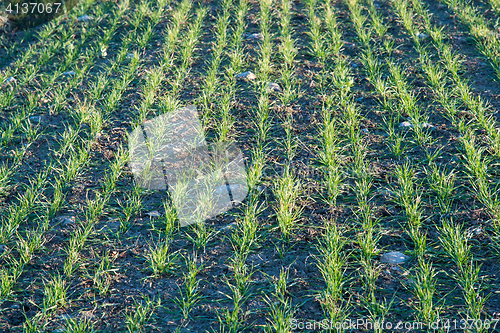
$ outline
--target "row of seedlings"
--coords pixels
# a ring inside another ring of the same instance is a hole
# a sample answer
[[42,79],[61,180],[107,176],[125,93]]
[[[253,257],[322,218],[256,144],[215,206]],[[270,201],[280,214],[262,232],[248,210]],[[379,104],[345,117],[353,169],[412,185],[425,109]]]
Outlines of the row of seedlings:
[[[191,1],[182,1],[167,34],[165,36],[165,43],[163,47],[163,55],[160,66],[157,70],[169,85],[169,89],[162,98],[160,109],[166,114],[173,112],[179,104],[178,99],[193,62],[193,55],[202,33],[202,28],[207,12],[206,7],[199,7],[196,11],[196,16],[193,22],[189,25],[184,37],[177,47],[178,36],[192,6]],[[149,263],[155,273],[168,273],[177,259],[174,254],[168,253],[176,229],[176,221],[183,210],[182,206],[186,204],[188,193],[188,182],[183,179],[179,179],[174,189],[170,188],[169,199],[164,201],[165,215],[165,231],[161,241],[155,248],[150,248]],[[179,295],[173,301],[179,309],[181,316],[181,322],[183,326],[188,324],[191,318],[191,313],[194,307],[201,299],[199,287],[200,281],[197,276],[204,266],[199,264],[199,257],[194,253],[184,257],[187,270],[184,274],[184,285],[179,287]],[[210,238],[208,234],[200,232],[196,238],[191,237],[195,244],[204,247]],[[197,221],[203,218],[206,211],[193,212]],[[168,71],[172,73],[172,78],[163,73]],[[177,49],[179,54],[175,54]],[[187,234],[188,238],[192,235]]]
[[[14,62],[5,71],[11,76],[3,78],[2,83],[5,79],[12,78],[8,81],[16,83],[15,91],[28,85],[44,67],[51,64],[51,60],[63,50],[65,44],[69,42],[74,38],[76,29],[80,26],[72,24],[61,24],[57,25],[51,22],[38,32],[41,45],[32,45]],[[103,3],[93,7],[92,6],[95,0],[89,0],[79,4],[71,16],[72,20],[77,20],[77,16],[86,12],[90,9],[92,14],[102,12]],[[82,35],[83,39],[96,33],[96,22],[92,22],[91,28]],[[33,64],[29,62],[36,58]]]
[[[425,218],[423,208],[423,193],[419,183],[415,181],[417,173],[415,169],[410,163],[406,162],[396,167],[395,174],[398,184],[394,190],[396,203],[404,208],[407,222],[409,226],[409,233],[415,245],[415,255],[418,259],[418,265],[412,274],[408,284],[409,289],[419,302],[411,303],[416,311],[415,318],[428,325],[439,319],[439,310],[434,301],[436,290],[436,271],[432,268],[432,263],[425,258],[428,253],[426,231],[422,228]],[[407,98],[400,101],[400,107],[409,114],[412,127],[416,129],[417,141],[425,150],[428,165],[432,170],[435,166],[434,160],[439,156],[440,148],[432,152],[430,148],[434,143],[430,135],[431,126],[426,122],[428,117],[420,114],[415,94],[408,94],[410,87],[404,78],[404,73],[394,66],[390,66],[393,81],[397,91],[401,91]],[[408,14],[405,5],[396,4],[396,10],[406,28],[411,27],[408,23]],[[418,53],[422,50],[420,43],[421,38],[417,31],[409,30]]]
[[[81,118],[82,122],[89,121],[91,129],[97,136],[101,136],[100,132],[108,122],[113,113],[117,110],[126,90],[135,77],[135,74],[140,67],[140,63],[138,52],[129,53],[133,42],[139,33],[138,28],[140,24],[136,23],[131,25],[135,27],[123,40],[122,48],[119,50],[114,62],[112,62],[104,74],[99,75],[96,83],[89,93],[93,101]],[[67,251],[68,255],[64,268],[65,273],[69,278],[77,268],[79,252],[84,246],[85,241],[90,234],[95,223],[97,223],[107,203],[114,192],[116,179],[114,178],[117,172],[113,171],[112,176],[106,175],[104,183],[104,190],[102,194],[96,193],[95,200],[87,199],[86,206],[87,213],[84,219],[89,222],[82,229],[78,229],[70,240],[70,245]],[[121,75],[114,80],[113,84],[109,84],[111,80],[112,73],[118,69],[124,62],[127,54],[133,54],[133,56],[128,64],[128,70],[122,71]],[[144,21],[147,16],[147,10],[154,8],[149,5],[138,9],[132,19],[133,21],[138,22]],[[160,15],[165,5],[164,0],[158,3],[157,15],[151,15],[155,24],[160,21]],[[118,165],[122,165],[126,157],[120,149],[117,157]],[[110,92],[105,92],[105,87],[111,85]]]
[[[257,233],[258,225],[257,218],[263,207],[259,205],[258,196],[253,188],[256,184],[251,185],[247,178],[247,185],[249,192],[248,200],[241,208],[243,214],[236,217],[236,228],[231,228],[229,238],[234,251],[229,260],[228,266],[232,272],[232,277],[225,276],[224,281],[231,293],[227,296],[232,302],[232,307],[222,309],[218,314],[221,331],[236,332],[241,331],[246,316],[243,311],[243,306],[253,295],[250,291],[250,284],[254,271],[246,262],[249,255],[258,245],[258,238]],[[236,18],[237,26],[232,32],[229,54],[230,61],[226,73],[227,88],[222,91],[228,96],[222,97],[221,114],[222,121],[231,122],[229,113],[230,103],[234,102],[236,98],[235,94],[237,87],[235,74],[240,72],[245,63],[245,55],[242,47],[243,35],[246,25],[246,14],[249,8],[249,3],[245,0],[240,1],[236,10]],[[225,141],[232,141],[228,135],[230,127],[225,125],[217,128],[218,138],[221,144]]]
[[[18,151],[14,152],[14,163],[10,166],[10,170],[9,174],[12,175],[14,171],[20,167],[20,160],[22,157],[24,152],[34,141],[40,137],[40,125],[34,126],[35,122],[41,123],[43,116],[30,116],[37,107],[38,101],[43,99],[46,94],[42,89],[33,94],[28,94],[28,106],[19,109],[23,110],[16,115],[14,123],[15,124],[23,124],[18,126],[16,125],[13,127],[9,124],[9,134],[4,139],[9,140],[15,128],[21,126],[28,137],[28,142],[22,151]],[[63,133],[62,138],[65,147],[68,148],[68,144],[74,141],[78,135],[79,128],[74,132],[71,127]],[[96,54],[87,53],[88,59],[82,72],[87,72],[92,66],[95,61]],[[71,88],[81,84],[82,76],[77,80],[72,80],[71,83],[67,83],[64,90],[69,91]],[[115,21],[123,16],[124,10],[123,8],[116,13]],[[51,84],[46,83],[46,91],[50,85]],[[65,154],[67,149],[63,149],[61,153]],[[62,104],[56,107],[58,108],[62,108]],[[77,60],[73,58],[73,63]],[[25,122],[21,123],[24,118]]]
[[280,231],[284,241],[289,242],[295,231],[300,227],[296,224],[300,221],[303,208],[298,203],[302,190],[302,182],[293,170],[292,161],[297,154],[298,143],[293,134],[293,117],[289,110],[292,108],[291,103],[298,95],[298,91],[296,74],[294,70],[294,63],[297,53],[292,36],[293,30],[290,24],[291,16],[291,2],[284,0],[281,2],[280,23],[280,31],[281,45],[279,45],[280,52],[279,56],[282,63],[281,74],[281,79],[283,83],[283,88],[279,97],[282,103],[280,109],[284,110],[287,115],[282,115],[283,121],[282,125],[285,133],[284,139],[281,143],[284,151],[285,160],[283,163],[283,173],[281,177],[277,177],[274,182],[274,194],[277,200],[277,206],[275,209]]
[[[429,54],[425,51],[421,51],[421,65],[424,70],[429,85],[447,113],[447,117],[462,135],[462,145],[465,151],[465,166],[473,188],[479,200],[489,208],[493,218],[498,218],[498,213],[494,207],[498,207],[498,201],[487,184],[487,161],[481,157],[484,148],[477,147],[475,142],[473,124],[466,124],[457,117],[458,109],[453,98],[455,94],[470,111],[473,117],[481,128],[487,133],[492,133],[488,129],[495,128],[495,123],[492,117],[484,116],[488,109],[479,98],[470,93],[470,88],[458,72],[460,68],[457,57],[452,55],[451,47],[444,42],[439,29],[432,26],[430,16],[419,1],[413,1],[414,8],[423,21],[425,29],[429,33],[433,40],[442,64],[431,62]],[[474,263],[471,251],[471,245],[467,243],[469,236],[463,231],[462,226],[454,223],[451,217],[443,219],[442,227],[439,227],[441,244],[446,253],[453,259],[459,269],[454,278],[462,289],[467,308],[464,314],[475,322],[481,319],[485,298],[481,296],[481,289],[479,279],[479,272],[480,266]],[[429,176],[432,187],[438,197],[439,205],[442,213],[449,213],[453,199],[454,185],[454,172],[446,174],[434,166]],[[443,82],[450,78],[456,85],[456,90],[451,92]],[[430,269],[421,266],[420,273],[433,274]],[[476,327],[477,331],[482,331],[485,327]],[[491,137],[487,141],[491,142]]]
[[[415,254],[419,261],[423,261],[426,250],[426,234],[421,231],[423,217],[423,206],[420,184],[415,184],[416,173],[415,169],[407,162],[396,167],[395,174],[398,182],[398,186],[395,192],[395,199],[396,203],[405,209],[406,218],[409,228],[409,234],[415,245]],[[418,144],[424,148],[427,154],[427,163],[430,165],[437,156],[430,153],[429,147],[432,143],[431,131],[428,122],[428,116],[421,113],[416,94],[413,87],[405,78],[405,72],[398,66],[389,62],[389,69],[394,90],[399,99],[399,103],[396,107],[401,111],[409,115],[411,127],[415,133]],[[397,13],[402,20],[405,27],[410,26],[406,23],[409,16],[408,11],[402,2],[395,2]],[[420,46],[417,34],[414,30],[408,30],[415,38],[416,49]]]
[[[152,11],[153,7],[150,2],[145,2],[141,3],[131,18],[131,27],[133,28],[123,39],[120,47],[115,58],[103,72],[98,75],[97,81],[91,88],[89,98],[100,105],[93,108],[93,113],[88,115],[88,120],[98,119],[102,119],[103,124],[107,124],[111,118],[119,108],[121,102],[140,69],[140,51],[131,51],[134,47],[134,42],[139,50],[146,48],[152,37],[152,34],[144,34],[143,30],[149,31],[159,24],[162,18],[162,14],[168,1],[159,1],[157,5],[156,11]],[[128,229],[130,219],[134,213],[139,213],[141,206],[141,191],[135,187],[131,198],[124,209],[125,217],[120,219],[120,226],[116,234],[117,238]],[[151,73],[146,80],[146,85],[153,88],[158,86],[161,80],[155,75],[157,73]],[[113,81],[113,74],[120,71],[121,66],[125,64],[127,59],[130,59],[127,70],[121,72],[121,75]],[[139,110],[144,110],[144,101],[142,101]],[[145,100],[149,103],[149,95]],[[151,17],[151,21],[144,18]]]
[[[317,89],[322,99],[321,120],[318,141],[320,146],[318,154],[318,159],[321,166],[322,179],[321,194],[322,201],[329,206],[332,213],[337,205],[337,199],[342,190],[343,175],[342,156],[343,150],[340,137],[340,129],[334,113],[336,104],[347,105],[347,92],[350,88],[350,83],[346,74],[346,61],[342,52],[342,36],[331,3],[327,1],[322,2],[323,7],[321,16],[317,16],[317,3],[311,0],[308,4],[308,14],[309,34],[311,38],[311,50],[321,67],[320,72],[316,75],[318,82]],[[327,287],[319,293],[319,300],[325,317],[333,327],[338,327],[338,323],[343,323],[349,314],[349,305],[343,300],[344,286],[346,282],[345,275],[347,256],[343,253],[345,242],[342,229],[338,228],[334,220],[326,220],[324,227],[324,234],[316,246],[318,251],[317,266]],[[333,57],[335,61],[331,64],[325,60]],[[329,89],[330,85],[334,87],[333,91]],[[333,71],[333,75],[329,74]]]
[[[232,32],[230,41],[228,41],[228,32],[231,2],[224,1],[222,11],[217,22],[217,42],[206,82],[203,98],[205,109],[204,120],[205,125],[209,125],[210,120],[217,120],[216,124],[211,125],[215,128],[216,140],[215,146],[224,148],[229,146],[233,140],[231,136],[234,120],[230,112],[235,99],[236,85],[236,79],[235,74],[240,72],[244,62],[244,57],[242,45],[243,35],[246,25],[245,21],[248,10],[248,2],[243,0],[239,2],[236,12],[236,25]],[[243,324],[242,307],[250,296],[249,287],[250,280],[253,273],[246,262],[249,253],[256,245],[257,217],[258,213],[256,196],[250,196],[250,202],[243,207],[244,215],[237,218],[237,230],[229,229],[232,233],[229,237],[235,251],[233,256],[229,259],[229,267],[234,275],[234,280],[226,275],[223,280],[231,292],[227,296],[232,302],[232,309],[223,308],[216,313],[222,331],[236,332],[240,330]],[[217,78],[218,69],[223,59],[223,51],[226,46],[230,48],[226,51],[229,61],[225,76],[224,86],[220,85]],[[211,102],[211,98],[219,85],[221,93],[220,102],[214,105],[219,111],[214,111],[207,102]],[[238,191],[237,184],[230,184],[231,189]],[[233,192],[233,196],[237,193]]]
[[[362,304],[369,313],[371,322],[383,322],[393,302],[387,303],[387,299],[377,300],[377,290],[376,281],[380,273],[380,265],[373,259],[380,251],[377,246],[381,236],[377,226],[380,221],[376,218],[373,209],[373,203],[370,202],[371,190],[373,183],[373,177],[370,173],[369,165],[365,159],[368,148],[363,140],[359,127],[361,115],[354,102],[349,102],[344,112],[344,116],[353,158],[352,174],[354,182],[353,190],[356,196],[357,208],[354,213],[363,230],[356,231],[361,254],[359,258],[362,270],[361,279],[365,293],[362,297]],[[361,43],[362,49],[361,60],[372,79],[380,77],[377,71],[378,60],[371,42],[371,36],[375,33],[379,38],[383,37],[386,31],[380,28],[380,17],[372,7],[369,13],[374,23],[365,27],[365,23],[370,21],[363,13],[363,4],[357,1],[346,1],[357,36]],[[344,76],[348,76],[349,68],[345,65]],[[375,331],[380,331],[381,327],[374,327]],[[353,85],[352,78],[349,85]]]
[[[282,105],[276,107],[282,119],[282,126],[285,134],[283,139],[278,141],[282,147],[283,159],[278,170],[280,174],[273,182],[273,193],[276,201],[274,209],[278,223],[278,227],[281,234],[281,248],[277,249],[282,261],[288,248],[294,246],[291,242],[299,227],[298,222],[302,220],[302,213],[304,208],[299,201],[303,196],[303,181],[298,175],[297,170],[293,165],[293,160],[297,154],[298,140],[294,135],[292,109],[293,111],[293,103],[299,95],[296,72],[294,63],[298,52],[295,42],[295,33],[291,24],[292,10],[292,2],[288,0],[282,0],[278,6],[279,12],[275,14],[280,18],[278,28],[280,35],[279,51],[275,58],[282,63],[280,67],[282,87],[277,83],[269,83],[269,77],[264,80],[265,84],[261,89],[266,89],[270,92],[277,92]],[[271,288],[271,296],[266,295],[264,301],[269,305],[266,316],[269,323],[264,330],[283,332],[290,330],[290,325],[298,306],[292,304],[292,296],[288,289],[293,283],[289,276],[289,268],[282,267],[279,272],[279,276],[270,278]],[[261,14],[269,19],[273,17],[266,7],[272,5],[271,1],[265,2],[261,1]],[[273,24],[269,24],[265,29],[269,37],[269,40],[264,33],[264,45],[269,48],[272,44],[270,30]],[[270,51],[268,54],[271,60],[272,55]],[[272,72],[272,61],[270,65]]]
[[489,61],[496,73],[497,78],[500,78],[500,56],[497,51],[500,47],[500,39],[495,31],[489,27],[491,25],[485,17],[471,4],[462,0],[440,0],[440,2],[447,4],[458,17],[469,29],[473,37],[477,48]]
[[[178,38],[181,30],[187,22],[188,15],[191,9],[192,5],[191,1],[185,0],[180,3],[178,8],[172,14],[171,22],[165,34],[160,63],[151,70],[142,87],[142,92],[143,98],[136,109],[136,115],[132,120],[131,125],[135,128],[145,122],[152,111],[153,107],[156,102],[160,103],[160,112],[169,112],[173,110],[177,104],[176,99],[169,96],[160,100],[161,95],[160,90],[162,84],[166,79],[166,73],[173,65],[172,61],[178,48]],[[123,215],[120,219],[120,226],[116,234],[117,238],[128,231],[131,225],[131,221],[134,215],[139,213],[142,206],[142,192],[136,184],[131,192],[127,196],[126,203],[122,205]],[[165,231],[166,241],[161,244],[150,247],[149,264],[155,275],[163,273],[166,263],[160,260],[163,258],[159,254],[166,251],[169,245],[167,240],[171,239],[171,235],[174,231],[173,226],[174,222],[167,213]]]
[[[255,134],[257,145],[252,151],[253,159],[252,164],[248,165],[246,181],[249,193],[247,201],[242,208],[243,215],[237,217],[236,226],[229,236],[234,252],[229,265],[234,274],[233,283],[226,277],[225,282],[232,294],[227,296],[233,301],[233,310],[223,309],[219,319],[221,330],[226,330],[230,332],[238,332],[244,324],[246,315],[242,316],[242,308],[253,295],[250,290],[250,285],[254,269],[246,263],[250,253],[259,247],[260,241],[258,219],[259,214],[264,210],[265,206],[259,201],[260,189],[260,183],[265,165],[265,146],[267,130],[264,126],[265,120],[261,118],[253,121],[258,129]],[[245,63],[246,56],[243,52],[242,42],[243,32],[246,26],[246,14],[249,9],[249,3],[245,0],[240,0],[236,14],[237,28],[233,30],[232,43],[231,59],[228,74],[231,78],[236,73],[240,72]],[[257,115],[263,116],[267,120],[269,109],[269,103],[260,104],[266,100],[260,98]],[[267,15],[261,28],[267,31]],[[255,79],[250,72],[246,72],[250,77],[244,77],[250,81]],[[232,81],[234,91],[236,91],[236,82]]]
[[[90,104],[84,103],[79,105],[77,115],[78,129],[80,129],[84,123],[89,122],[91,133],[90,139],[82,143],[81,147],[77,151],[65,166],[68,171],[64,173],[57,185],[51,205],[51,209],[56,213],[60,210],[64,200],[64,195],[60,189],[60,184],[64,184],[71,183],[71,180],[78,176],[83,166],[89,161],[91,152],[93,145],[104,125],[103,120],[95,106],[96,100],[94,104]],[[56,305],[50,302],[44,303],[43,311],[39,313],[30,321],[26,322],[26,327],[31,327],[36,331],[41,323],[46,326],[47,322],[42,320],[45,316],[60,305],[66,305],[65,300],[59,300]],[[106,188],[105,195],[109,197],[114,190],[114,185],[119,176],[125,160],[125,156],[122,150],[118,155],[122,157],[118,160],[119,165],[113,165],[111,176],[107,176],[105,183]],[[59,289],[62,285],[66,285],[65,281],[59,276],[54,276],[46,292],[46,298],[50,296],[53,290]],[[72,265],[73,261],[66,261],[64,267],[65,274],[73,269]],[[66,135],[73,140],[69,142],[70,147],[78,135],[77,131],[75,135]],[[93,206],[91,212],[100,207],[98,199]],[[120,11],[125,11],[129,4],[124,4]],[[69,250],[68,254],[75,254]],[[74,323],[70,321],[68,325]]]
[[[179,35],[185,24],[187,24],[187,19],[192,7],[192,1],[184,1],[179,4],[178,8],[172,15],[172,20],[165,35],[160,64],[151,71],[152,75],[148,78],[148,82],[144,86],[144,98],[138,109],[139,113],[138,117],[136,118],[139,123],[133,126],[137,126],[146,120],[154,103],[160,96],[160,90],[161,82],[165,82],[168,71],[172,69],[179,46]],[[150,246],[147,258],[149,266],[155,276],[169,273],[174,266],[176,256],[168,252],[175,233],[177,229],[175,223],[177,218],[175,207],[165,199],[163,205],[165,209],[164,224],[164,230],[159,242]],[[128,197],[127,206],[124,211],[126,216],[122,219],[121,231],[124,232],[130,227],[131,212],[142,206],[140,192],[136,187]],[[173,112],[178,105],[177,95],[171,95],[167,94],[162,97],[160,109],[161,113]]]
[[[172,93],[162,97],[160,91],[161,83],[167,81],[167,73],[174,65],[178,48],[178,37],[187,20],[192,5],[191,1],[186,1],[180,3],[177,9],[172,15],[172,20],[165,35],[160,58],[160,64],[152,68],[149,75],[143,84],[142,92],[143,98],[139,104],[135,117],[131,120],[131,124],[136,127],[146,121],[156,101],[161,97],[160,108],[162,112],[173,112],[178,104],[177,97],[183,78],[178,76],[177,72],[172,84]],[[149,249],[144,256],[149,268],[156,277],[172,272],[176,266],[177,256],[170,252],[170,246],[176,229],[175,222],[177,215],[176,209],[165,201],[164,229],[161,233],[159,242],[149,245]],[[196,263],[196,257],[186,258],[186,265],[189,271],[185,278],[185,288],[181,295],[173,301],[180,307],[183,317],[183,321],[187,319],[193,307],[199,299],[198,290],[199,281],[196,281],[196,274],[201,268]],[[161,299],[154,301],[143,295],[143,302],[135,303],[133,308],[128,310],[126,314],[126,326],[129,331],[142,330],[148,323],[153,313],[161,304]],[[132,217],[140,213],[143,206],[144,191],[137,182],[127,197],[126,204],[122,205],[123,215],[120,219],[120,225],[117,235],[118,239],[130,228]],[[183,71],[188,71],[188,66],[191,60],[191,56],[200,34],[200,30],[206,13],[203,7],[197,11],[197,16],[195,20],[189,27],[187,33],[188,38],[184,42],[180,51]],[[155,141],[156,137],[147,139],[153,156],[155,147],[159,147]],[[143,38],[139,44],[147,48],[147,41]],[[156,230],[155,221],[152,221],[152,229]],[[159,8],[165,7],[165,3],[160,3]],[[149,24],[145,31],[152,31]]]
[[[173,20],[168,32],[165,36],[165,43],[163,47],[163,57],[157,71],[161,73],[161,79],[166,80],[163,71],[171,70],[176,62],[180,63],[180,69],[174,71],[173,76],[170,81],[170,89],[162,98],[160,108],[164,114],[173,113],[179,105],[178,99],[181,92],[182,84],[187,77],[192,61],[192,53],[201,35],[201,28],[207,12],[203,6],[197,10],[197,17],[186,33],[187,38],[181,44],[179,60],[176,53],[178,36],[192,6],[191,1],[183,1],[179,10],[173,16]],[[179,179],[174,188],[170,187],[169,199],[164,200],[163,204],[165,211],[164,215],[165,229],[159,243],[150,248],[148,262],[155,276],[172,272],[177,260],[177,255],[168,252],[175,233],[178,229],[176,220],[182,212],[188,193],[188,182]],[[199,264],[199,258],[196,253],[184,257],[187,270],[184,274],[184,285],[179,287],[180,295],[172,301],[179,309],[181,317],[181,323],[184,327],[190,322],[192,310],[202,298],[199,288],[200,281],[197,276],[204,266]],[[194,229],[195,237],[186,232],[187,238],[191,240],[197,249],[204,247],[213,235],[201,225],[204,217],[208,212],[205,210],[192,213],[196,216],[197,225]],[[145,117],[147,113],[140,112],[140,116]]]
[[[59,150],[53,154],[60,159],[69,154],[68,159],[65,164],[60,162],[61,167],[60,178],[55,178],[54,197],[58,199],[49,206],[47,218],[51,219],[55,214],[62,203],[63,197],[62,190],[63,184],[68,184],[75,176],[88,159],[88,151],[85,151],[84,144],[79,150],[82,154],[75,153],[74,144],[79,134],[80,128],[78,125],[75,131],[70,125],[62,134]],[[37,208],[35,207],[38,203],[37,198],[42,193],[47,190],[50,184],[47,176],[53,168],[57,168],[52,161],[51,163],[41,170],[36,177],[37,181],[31,183],[30,187],[28,187],[27,192],[19,197],[19,201],[9,208],[11,212],[3,222],[1,228],[2,232],[3,242],[6,243],[17,229],[20,223],[26,219]],[[30,257],[34,249],[32,249],[30,254],[24,257]]]
[[[93,37],[98,35],[98,20],[93,20],[90,24],[89,29],[82,28],[82,33],[79,40],[74,40],[75,30],[79,25],[72,25],[66,30],[60,31],[60,38],[49,38],[51,46],[44,48],[40,48],[36,54],[38,55],[34,64],[23,64],[23,67],[16,67],[21,64],[13,63],[18,72],[20,68],[25,68],[25,73],[13,73],[13,78],[16,83],[13,87],[12,94],[12,99],[9,104],[15,103],[16,96],[20,99],[23,95],[23,90],[29,89],[32,83],[38,78],[41,82],[41,86],[36,93],[41,95],[36,101],[43,99],[47,93],[52,90],[53,86],[56,81],[63,73],[68,77],[74,76],[76,73],[66,70],[70,66],[76,64],[77,57],[85,44]],[[41,71],[46,68],[50,71],[52,66],[56,67],[52,72],[50,76],[46,77]],[[101,4],[95,8],[97,14],[101,11],[104,4]],[[57,54],[61,55],[59,61],[54,61]],[[54,108],[58,109],[57,100],[55,100]]]
[[[25,137],[28,140],[17,149],[9,153],[13,156],[13,161],[5,161],[3,164],[4,171],[3,175],[8,175],[13,176],[15,171],[21,167],[22,159],[28,149],[37,139],[41,138],[41,126],[40,124],[43,120],[43,116],[33,116],[39,105],[40,101],[43,101],[48,92],[52,86],[50,82],[60,75],[54,72],[51,77],[43,81],[43,86],[38,89],[33,93],[27,91],[27,105],[20,106],[18,105],[12,105],[13,112],[9,112],[11,119],[7,118],[2,133],[2,138],[0,142],[0,147],[3,146],[6,150],[11,142]],[[12,93],[13,98],[17,89],[21,89],[24,85],[17,85],[8,90]],[[70,60],[66,60],[66,63],[77,63],[74,56]],[[42,61],[40,57],[35,66],[42,67]],[[23,80],[26,84],[34,78],[30,76]],[[70,89],[76,85],[67,83],[66,88]],[[82,36],[82,39],[89,38],[93,34]],[[7,183],[8,178],[1,178]],[[49,60],[44,60],[43,63],[46,64]],[[8,107],[8,105],[3,106]]]
[[[61,41],[54,37],[62,36],[69,37],[73,35],[67,33],[67,29],[72,30],[76,27],[72,24],[65,24],[65,22],[78,22],[78,18],[83,16],[86,13],[92,12],[97,7],[93,7],[95,0],[89,0],[77,3],[74,9],[73,7],[69,20],[64,14],[35,29],[29,29],[25,31],[23,36],[12,43],[12,39],[9,39],[9,34],[2,34],[2,48],[6,50],[6,54],[4,58],[4,63],[15,62],[16,64],[12,69],[11,74],[16,73],[24,69],[29,60],[33,59],[38,53],[43,54],[47,52],[55,54],[58,48],[53,47]],[[21,45],[26,41],[29,43],[26,48]]]
[[[50,208],[49,213],[51,217],[63,208],[64,200],[64,194],[62,191],[63,184],[71,184],[73,180],[81,174],[84,165],[88,164],[93,146],[104,126],[104,120],[96,108],[97,98],[94,103],[80,102],[76,109],[76,114],[74,117],[78,125],[75,130],[67,135],[63,135],[64,139],[62,145],[62,149],[70,151],[72,154],[62,169],[60,178],[56,182],[55,190],[52,200],[49,204]],[[58,307],[66,305],[66,293],[67,285],[60,275],[55,275],[52,279],[46,286],[44,304],[42,311],[36,314],[33,318],[26,322],[25,326],[27,329],[36,331],[42,327],[48,324],[47,320]],[[118,155],[119,157],[111,167],[112,170],[111,175],[106,175],[105,184],[104,197],[109,197],[114,191],[115,184],[126,161],[126,156],[123,151],[119,149]],[[84,140],[80,147],[74,148],[76,144],[76,140],[83,125],[88,123],[91,132],[88,140]],[[87,214],[94,215],[96,210],[101,206],[99,201],[96,200]],[[66,274],[73,270],[72,261],[65,261],[64,270]],[[128,7],[128,3],[123,3],[119,10],[122,16]],[[72,319],[67,321],[67,325],[80,325]],[[68,255],[73,255],[73,258],[77,257],[74,252],[67,251]],[[55,294],[60,295],[54,298]]]

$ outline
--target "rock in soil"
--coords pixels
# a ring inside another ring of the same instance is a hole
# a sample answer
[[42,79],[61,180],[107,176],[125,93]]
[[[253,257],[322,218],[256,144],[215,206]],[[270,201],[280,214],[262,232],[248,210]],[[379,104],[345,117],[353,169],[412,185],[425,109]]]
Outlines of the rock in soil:
[[75,76],[76,74],[76,72],[74,71],[67,71],[62,74],[65,76]]
[[4,82],[7,83],[15,83],[18,81],[13,77],[11,76],[7,78],[7,80],[6,78]]
[[268,89],[272,91],[276,91],[281,92],[282,90],[280,86],[279,85],[279,84],[273,82],[269,82],[268,85]]
[[247,71],[236,75],[236,78],[241,79],[249,80],[253,80],[257,78],[255,74],[249,71]]
[[427,123],[423,123],[422,126],[424,128],[430,128],[428,129],[434,130],[435,128],[435,126],[431,124]]
[[87,22],[94,19],[92,18],[94,17],[92,17],[88,15],[82,15],[84,16],[77,17],[77,21],[80,22]]
[[54,219],[55,221],[60,223],[64,225],[74,224],[76,220],[76,217],[74,216],[60,216]]
[[148,215],[151,218],[159,217],[161,216],[159,212],[157,211],[152,211],[147,213],[144,215]]
[[388,252],[381,256],[380,259],[381,262],[392,264],[401,264],[405,262],[409,257],[400,252]]
[[406,121],[399,124],[400,129],[401,128],[406,128],[404,127],[413,128],[413,125],[409,122]]
[[248,41],[249,40],[263,40],[264,38],[262,34],[260,33],[254,33],[247,36]]
[[34,115],[29,117],[29,120],[34,123],[45,124],[49,122],[49,117],[51,116],[43,115]]
[[230,231],[238,225],[237,222],[233,222],[225,226],[220,229],[221,232],[226,232]]

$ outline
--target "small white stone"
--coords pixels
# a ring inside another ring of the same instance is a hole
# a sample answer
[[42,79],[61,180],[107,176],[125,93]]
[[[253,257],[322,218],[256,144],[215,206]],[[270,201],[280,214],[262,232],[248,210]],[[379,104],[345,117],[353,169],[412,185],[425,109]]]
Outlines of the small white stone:
[[159,212],[157,211],[152,211],[145,214],[147,215],[151,218],[155,217],[159,217],[161,216]]
[[254,34],[249,34],[247,37],[248,40],[263,40],[264,38],[262,34],[263,33],[252,33]]
[[61,216],[54,219],[55,221],[63,224],[64,225],[74,224],[76,220],[76,217],[74,216]]
[[381,262],[392,264],[400,264],[405,262],[409,257],[399,252],[388,252],[381,256],[380,259]]
[[421,39],[425,39],[429,37],[430,36],[424,33],[419,33],[418,32],[417,37]]
[[42,123],[47,123],[49,119],[48,116],[44,115],[34,115],[29,117],[29,120],[34,123],[39,123],[44,124]]
[[65,76],[75,76],[76,74],[76,72],[74,71],[67,71],[62,74]]
[[235,227],[237,226],[237,222],[233,222],[225,226],[220,229],[222,232],[226,232],[231,230]]
[[6,79],[5,78],[5,83],[16,83],[17,80],[13,77],[11,76],[9,77]]
[[134,56],[134,54],[132,53],[128,53],[126,57],[129,58],[133,58]]
[[253,80],[257,78],[255,74],[250,71],[247,71],[236,75],[236,78],[241,79],[249,80]]
[[399,273],[403,273],[403,271],[397,266],[391,266],[390,268],[394,271],[398,272]]
[[82,15],[84,16],[77,17],[77,21],[80,22],[86,22],[94,19],[92,18],[94,17],[92,17],[88,15]]
[[369,135],[369,130],[365,128],[361,130],[362,133],[367,135],[368,133]]
[[273,82],[269,82],[268,85],[268,89],[272,91],[276,91],[281,92],[282,90],[280,86],[279,85],[279,84]]
[[401,123],[400,122],[399,127],[402,128],[406,127],[413,128],[413,125],[409,122],[406,121]]
[[427,123],[423,123],[422,126],[424,128],[428,128],[432,130],[435,129],[435,128],[436,127],[431,124]]

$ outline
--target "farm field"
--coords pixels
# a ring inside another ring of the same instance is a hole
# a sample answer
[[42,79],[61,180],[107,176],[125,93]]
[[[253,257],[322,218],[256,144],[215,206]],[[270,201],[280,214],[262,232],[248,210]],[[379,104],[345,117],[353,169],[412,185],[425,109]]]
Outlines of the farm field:
[[[500,332],[500,1],[431,0],[177,0],[79,0],[68,13],[26,31],[0,20],[0,332]],[[213,215],[215,191],[208,189],[192,215],[193,223],[185,225],[179,204],[187,200],[191,185],[157,189],[143,185],[134,170],[131,132],[145,132],[154,120],[194,105],[210,154],[217,155],[216,147],[232,146],[242,153],[246,178],[237,182],[224,181],[232,204]]]

